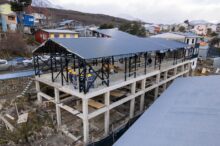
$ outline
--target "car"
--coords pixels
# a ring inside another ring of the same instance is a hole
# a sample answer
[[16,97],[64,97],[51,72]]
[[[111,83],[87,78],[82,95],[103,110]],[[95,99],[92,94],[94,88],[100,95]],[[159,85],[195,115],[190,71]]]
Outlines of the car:
[[24,66],[29,66],[33,64],[33,57],[29,58],[28,58],[22,61]]
[[19,64],[23,64],[23,61],[26,60],[22,57],[17,57],[12,60],[13,61],[14,61],[16,65]]
[[9,65],[7,60],[0,59],[0,71],[9,69],[10,67],[10,65]]

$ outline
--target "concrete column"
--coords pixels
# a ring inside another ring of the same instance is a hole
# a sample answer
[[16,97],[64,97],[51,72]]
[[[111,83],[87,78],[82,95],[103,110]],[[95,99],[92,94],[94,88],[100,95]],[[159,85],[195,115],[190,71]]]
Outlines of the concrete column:
[[[143,112],[144,110],[144,103],[145,97],[145,93],[141,95],[140,104],[140,111]],[[146,83],[146,79],[143,79],[141,82],[141,90],[144,90],[145,88]]]
[[105,135],[106,137],[109,133],[109,129],[110,117],[110,112],[109,108],[110,102],[110,92],[106,92],[108,93],[105,93],[105,98],[104,96],[105,100],[105,106],[107,107],[107,111],[105,113],[105,118],[104,121],[105,119],[104,123],[105,121],[104,127],[105,125]]
[[38,104],[42,104],[42,97],[38,94],[40,91],[40,85],[39,81],[35,81],[36,86],[37,96]]
[[89,128],[88,113],[88,100],[89,99],[85,98],[81,101],[83,102],[82,107],[83,105],[82,109],[83,107],[83,136],[84,134],[83,139],[84,145],[87,145],[89,141]]
[[[159,87],[156,87],[155,90],[155,94],[154,99],[156,100],[158,96],[159,92]],[[160,74],[161,73],[157,74],[156,80],[156,84],[158,84],[160,81]]]
[[174,76],[177,75],[177,67],[175,67],[174,70]]
[[[130,114],[129,118],[132,119],[134,116],[135,100],[135,98],[133,98],[130,102]],[[135,94],[136,88],[136,83],[137,82],[131,84],[131,93],[132,95]]]
[[[168,75],[168,71],[165,71],[164,74],[164,81],[167,80]],[[163,84],[163,90],[165,91],[167,87],[167,83]]]
[[181,72],[184,72],[185,68],[183,64],[181,67]]
[[57,105],[60,104],[60,93],[58,89],[56,87],[54,90],[55,97],[56,109],[57,122],[57,126],[60,127],[61,125],[61,110],[59,106]]

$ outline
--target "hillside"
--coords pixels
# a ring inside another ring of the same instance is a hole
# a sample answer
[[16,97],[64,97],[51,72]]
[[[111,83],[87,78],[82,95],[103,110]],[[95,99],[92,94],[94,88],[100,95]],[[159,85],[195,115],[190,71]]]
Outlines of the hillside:
[[79,21],[83,23],[84,24],[88,25],[92,24],[99,25],[105,23],[111,23],[117,25],[119,25],[123,23],[128,22],[128,20],[120,18],[107,15],[99,14],[84,13],[82,12],[70,10],[59,9],[51,8],[33,7],[32,6],[32,11],[37,12],[43,13],[48,15],[51,16],[54,21],[59,21],[65,19],[71,19]]

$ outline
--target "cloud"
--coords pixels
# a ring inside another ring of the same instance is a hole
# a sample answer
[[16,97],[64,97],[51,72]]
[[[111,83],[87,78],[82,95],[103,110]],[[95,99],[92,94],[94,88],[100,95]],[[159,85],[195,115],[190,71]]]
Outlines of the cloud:
[[147,0],[73,0],[57,0],[53,2],[65,8],[80,11],[94,13],[101,13],[114,16],[122,17],[130,19],[140,19],[147,22],[162,23],[175,23],[182,22],[187,19],[191,20],[200,19],[204,19],[210,21],[220,21],[220,13],[218,12],[220,8],[220,0],[211,0],[213,1],[207,0],[171,0],[167,1],[163,0],[151,0],[153,1]]

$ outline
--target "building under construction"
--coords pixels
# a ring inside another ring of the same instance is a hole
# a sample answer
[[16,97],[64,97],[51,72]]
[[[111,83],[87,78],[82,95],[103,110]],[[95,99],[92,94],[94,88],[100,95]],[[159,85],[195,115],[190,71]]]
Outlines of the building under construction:
[[[75,141],[80,141],[82,144],[87,145],[104,139],[113,133],[124,127],[128,123],[143,113],[150,105],[169,85],[176,77],[188,76],[192,67],[196,65],[198,48],[179,42],[156,38],[150,38],[126,37],[124,38],[81,38],[75,39],[59,38],[50,39],[33,51],[34,59],[38,102],[51,108],[51,112],[56,113],[57,123],[58,129],[65,133]],[[41,59],[41,55],[46,55],[51,58],[46,61]]]

